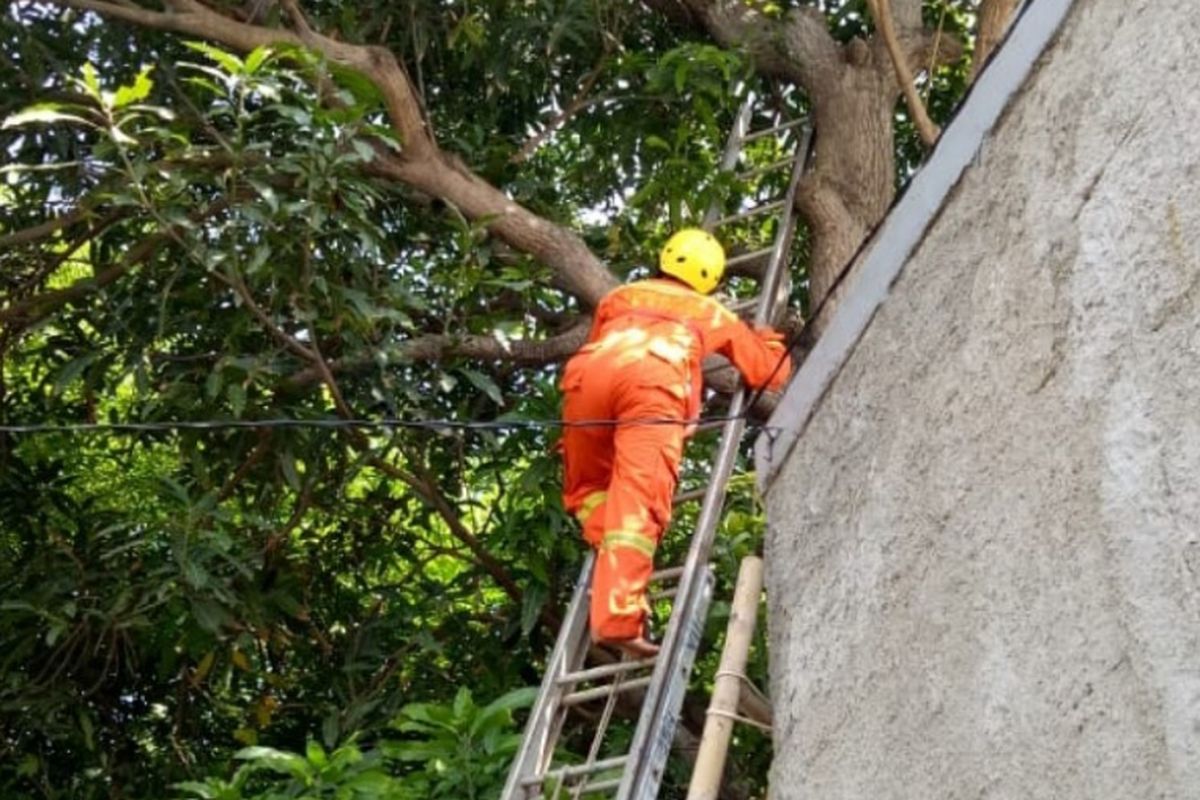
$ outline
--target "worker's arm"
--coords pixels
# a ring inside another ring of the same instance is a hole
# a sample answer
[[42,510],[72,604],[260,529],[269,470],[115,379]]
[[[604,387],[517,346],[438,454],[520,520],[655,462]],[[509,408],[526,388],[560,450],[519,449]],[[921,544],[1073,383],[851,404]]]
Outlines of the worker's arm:
[[769,328],[752,329],[717,301],[708,299],[715,308],[710,320],[714,323],[709,333],[709,341],[712,349],[728,358],[741,373],[746,384],[752,388],[781,389],[791,374],[791,361],[781,334]]

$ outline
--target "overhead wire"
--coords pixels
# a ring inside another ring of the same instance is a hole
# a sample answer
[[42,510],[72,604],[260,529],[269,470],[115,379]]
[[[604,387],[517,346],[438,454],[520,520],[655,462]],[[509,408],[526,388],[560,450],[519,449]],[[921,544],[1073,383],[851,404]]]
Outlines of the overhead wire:
[[[411,429],[435,432],[527,430],[548,429],[675,425],[702,427],[747,418],[745,414],[687,418],[649,418],[576,420],[524,419],[469,420],[435,419],[423,420],[396,418],[356,419],[334,418],[270,418],[254,420],[189,420],[91,423],[50,423],[0,424],[0,434],[29,435],[60,433],[167,433],[183,431],[259,430],[264,429],[362,429],[380,430]],[[765,424],[749,421],[750,427],[765,428]]]

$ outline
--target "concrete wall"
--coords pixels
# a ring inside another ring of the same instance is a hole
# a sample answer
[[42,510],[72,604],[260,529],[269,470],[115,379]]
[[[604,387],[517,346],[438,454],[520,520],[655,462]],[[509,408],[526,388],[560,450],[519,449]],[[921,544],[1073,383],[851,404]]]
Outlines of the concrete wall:
[[1060,35],[1001,121],[911,259],[770,488],[767,556],[776,748],[773,800],[872,798],[1200,798],[1200,70],[1200,4],[1187,0],[1077,0]]

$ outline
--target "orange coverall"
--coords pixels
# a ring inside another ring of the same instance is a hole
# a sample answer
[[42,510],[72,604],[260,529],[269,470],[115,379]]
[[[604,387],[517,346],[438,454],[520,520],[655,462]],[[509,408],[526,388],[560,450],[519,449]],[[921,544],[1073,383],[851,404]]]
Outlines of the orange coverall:
[[565,421],[618,420],[619,424],[566,425],[561,444],[564,466],[564,506],[582,523],[584,539],[597,551],[590,608],[590,626],[595,639],[622,642],[641,636],[648,606],[646,591],[658,542],[669,521],[687,424],[637,424],[638,420],[686,420],[699,415],[702,384],[701,359],[715,352],[730,358],[750,387],[781,388],[792,367],[778,334],[769,330],[754,331],[716,300],[671,279],[651,279],[619,287],[605,296],[597,308],[587,343],[567,362],[562,382]]

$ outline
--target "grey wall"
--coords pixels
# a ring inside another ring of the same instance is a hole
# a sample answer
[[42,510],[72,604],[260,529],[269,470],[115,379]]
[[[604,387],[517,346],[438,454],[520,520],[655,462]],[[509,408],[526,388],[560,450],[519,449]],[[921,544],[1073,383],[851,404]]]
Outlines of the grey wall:
[[1184,0],[1078,0],[1058,39],[1001,121],[905,269],[770,488],[767,562],[776,732],[773,800],[848,798],[1200,798],[1200,72],[1200,3]]

